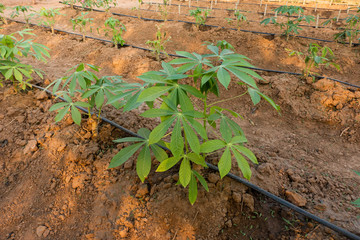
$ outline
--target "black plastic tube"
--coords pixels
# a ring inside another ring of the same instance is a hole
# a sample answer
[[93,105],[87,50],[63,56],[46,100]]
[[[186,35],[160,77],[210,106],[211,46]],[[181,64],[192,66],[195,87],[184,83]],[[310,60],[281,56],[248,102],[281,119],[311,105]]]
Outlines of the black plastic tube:
[[[303,74],[292,72],[283,71],[277,70],[265,69],[254,67],[244,67],[246,68],[258,71],[270,72],[284,74],[296,75],[299,76]],[[322,76],[312,75],[310,74],[309,76],[321,79],[327,78],[328,79],[348,86],[360,89],[360,86],[346,82],[336,79]],[[87,36],[85,34],[85,38],[91,39],[103,42],[109,43],[113,43],[112,41],[95,37]],[[54,28],[55,31],[72,35],[78,36],[82,36],[82,34],[71,32]],[[129,47],[151,52],[153,51],[150,49],[132,45],[126,44],[122,46]],[[29,23],[29,25],[50,29],[50,27],[35,24]],[[182,58],[182,56],[176,54],[172,54],[168,53],[169,56]],[[17,20],[7,19],[10,21],[25,24],[25,22]],[[166,54],[163,52],[161,52],[161,54]]]
[[[360,237],[344,229],[321,218],[285,200],[263,189],[256,185],[251,183],[232,173],[228,173],[227,176],[235,180],[260,193],[289,208],[317,222],[353,240],[360,240]],[[125,132],[130,135],[141,138],[144,138],[137,134],[108,119],[103,117],[100,117],[102,121],[103,121]],[[56,97],[65,102],[67,101],[61,97],[60,97],[48,90],[39,86],[31,84],[33,88],[34,87],[41,90],[46,92]],[[208,167],[213,170],[219,172],[218,167],[207,162]],[[87,109],[77,106],[77,108],[88,114],[90,113]],[[168,148],[161,146],[164,149],[170,151]]]
[[[164,21],[164,20],[159,19],[155,19],[139,17],[130,15],[116,13],[112,13],[113,15],[122,16],[141,19],[147,21],[165,22]],[[298,35],[294,35],[290,34],[289,36],[294,37],[307,39],[324,42],[336,42],[334,41],[315,38]],[[248,30],[244,30],[240,29],[240,31],[245,32],[247,32],[256,34],[267,35],[271,36],[282,35],[280,34],[271,33],[265,32],[254,31]],[[229,30],[233,30],[237,31],[239,29],[233,28],[228,28],[220,26],[214,25],[203,24],[203,26],[218,28]],[[169,21],[178,22],[182,22],[196,25],[196,22],[187,21],[179,20],[166,20]],[[82,8],[86,10],[92,10],[90,8],[74,5],[74,7],[78,8]],[[105,12],[106,11],[95,9],[93,9],[93,11],[101,12]],[[357,46],[360,45],[360,43],[352,43],[353,46]],[[341,42],[341,44],[350,44],[347,42]],[[64,3],[60,1],[59,3]]]

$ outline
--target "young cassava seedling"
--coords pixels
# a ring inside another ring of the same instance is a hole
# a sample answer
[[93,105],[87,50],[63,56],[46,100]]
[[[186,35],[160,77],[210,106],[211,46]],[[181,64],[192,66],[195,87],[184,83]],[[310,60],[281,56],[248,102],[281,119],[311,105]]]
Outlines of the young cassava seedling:
[[44,26],[49,26],[51,29],[52,34],[54,34],[55,17],[59,15],[63,15],[59,12],[59,9],[55,9],[49,8],[50,9],[42,8],[38,14],[38,15],[43,18],[40,21],[40,23],[46,25]]
[[[352,14],[351,14],[346,18],[345,19],[346,25],[344,30],[338,33],[334,34],[334,38],[336,41],[343,42],[347,39],[349,43],[350,47],[352,46],[354,41],[359,40],[360,40],[359,35],[360,37],[360,9],[359,7],[356,15]],[[327,25],[330,23],[337,21],[337,17],[329,19],[323,23],[323,25]]]
[[195,18],[197,28],[199,29],[200,25],[204,25],[207,19],[209,14],[210,14],[210,10],[205,10],[198,8],[197,9],[188,11],[190,12],[188,13]]
[[[49,48],[41,44],[33,42],[33,40],[24,38],[25,35],[30,35],[34,36],[30,29],[26,29],[21,31],[13,33],[9,35],[0,35],[0,72],[4,78],[0,80],[0,86],[4,86],[2,82],[8,80],[12,81],[15,87],[19,87],[24,90],[29,86],[30,87],[29,81],[33,79],[33,73],[37,74],[41,78],[43,78],[41,71],[37,69],[30,65],[21,63],[20,57],[33,57],[38,60],[46,62],[46,58],[50,58]],[[22,38],[20,40],[14,35],[18,35]]]
[[[333,63],[334,58],[334,54],[332,50],[328,47],[324,46],[324,47],[319,46],[318,44],[312,43],[311,43],[308,48],[307,55],[301,52],[288,50],[290,56],[297,55],[301,59],[303,60],[305,64],[305,68],[303,72],[304,77],[308,77],[309,75],[313,75],[317,75],[317,73],[313,71],[313,68],[318,68],[323,65],[327,66],[326,67],[330,65],[334,67],[338,70],[340,70],[340,66],[334,62]],[[316,78],[313,76],[313,80]]]
[[[83,41],[87,40],[85,39],[86,27],[87,25],[92,23],[93,19],[94,18],[85,18],[88,13],[86,13],[82,12],[81,15],[76,18],[72,19],[71,20],[73,27],[73,29],[74,31],[76,27],[79,27],[80,31],[82,34]],[[90,26],[90,29],[92,32],[91,28]]]
[[149,40],[145,43],[151,48],[152,52],[155,56],[158,62],[159,60],[160,62],[160,57],[161,53],[164,53],[167,57],[168,55],[165,50],[165,44],[170,41],[171,37],[166,38],[166,32],[162,33],[161,30],[161,26],[157,25],[156,39],[152,41]]
[[30,12],[34,11],[33,10],[32,6],[16,6],[12,9],[14,10],[11,15],[11,18],[13,18],[17,17],[21,15],[23,16],[25,21],[26,21],[26,26],[29,27],[29,22],[33,14],[28,15],[27,13]]
[[[236,10],[235,9],[234,14],[236,25],[237,29],[240,30],[240,27],[243,22],[248,22],[247,19],[247,17],[238,10]],[[234,20],[234,19],[230,18],[226,18],[227,22],[231,24]]]
[[138,7],[133,7],[132,10],[137,10],[137,15],[140,20],[141,16],[141,5],[143,4],[143,0],[138,0]]
[[8,23],[6,17],[4,15],[4,11],[6,10],[6,6],[0,3],[0,12],[1,16],[0,14],[0,19],[3,23],[7,25]]
[[103,30],[107,33],[104,35],[108,36],[109,34],[112,36],[112,40],[116,48],[118,48],[119,47],[119,43],[122,47],[125,43],[125,41],[122,37],[124,31],[126,31],[126,28],[124,24],[123,24],[117,19],[110,17],[105,22],[105,27],[107,27]]
[[[64,98],[67,102],[57,103],[50,108],[50,111],[58,111],[55,120],[57,122],[62,120],[69,111],[73,120],[76,124],[80,125],[81,121],[81,115],[76,107],[84,107],[88,108],[88,120],[92,122],[93,118],[90,112],[97,113],[95,124],[92,128],[94,137],[97,135],[97,127],[99,122],[102,109],[107,99],[112,98],[118,90],[116,90],[120,87],[128,86],[129,85],[123,82],[121,76],[107,76],[100,78],[94,73],[99,72],[99,68],[93,65],[81,63],[70,69],[68,73],[72,72],[71,74],[56,80],[50,84],[47,88],[53,87],[53,93]],[[112,104],[117,108],[120,106],[117,102]],[[80,99],[80,101],[72,101],[75,99]]]
[[163,4],[162,5],[160,4],[159,3],[158,7],[160,14],[162,17],[165,23],[167,21],[168,13],[168,0],[163,0]]
[[[286,22],[279,22],[277,21],[277,17],[273,17],[264,19],[260,24],[268,25],[270,22],[281,28],[279,29],[285,29],[283,33],[286,37],[287,42],[288,41],[290,34],[299,34],[299,30],[303,29],[299,26],[302,21],[308,22],[306,23],[314,22],[315,20],[313,16],[307,16],[303,15],[304,11],[301,7],[297,6],[282,6],[273,10],[277,14],[285,14],[287,18]],[[299,17],[296,18],[292,18],[295,16],[294,15]]]
[[[157,166],[156,172],[164,172],[175,166],[179,166],[179,182],[184,188],[189,187],[189,200],[192,205],[196,201],[198,190],[198,181],[208,191],[207,184],[199,169],[207,167],[205,160],[206,156],[215,153],[222,153],[218,163],[221,179],[230,172],[232,165],[232,159],[235,159],[245,178],[250,180],[251,174],[250,166],[246,158],[256,164],[257,160],[255,155],[245,145],[247,140],[242,129],[233,119],[241,116],[231,109],[223,108],[221,104],[238,98],[248,93],[254,104],[258,104],[263,96],[276,110],[280,109],[272,100],[261,92],[256,84],[255,78],[262,80],[261,76],[250,69],[249,59],[228,49],[221,50],[218,46],[208,45],[209,54],[204,55],[182,51],[175,52],[182,57],[168,62],[162,62],[162,69],[158,71],[149,71],[138,77],[145,82],[136,94],[140,93],[136,99],[137,103],[147,103],[150,109],[141,114],[142,117],[160,119],[160,123],[152,130],[140,129],[137,134],[142,137],[129,137],[116,140],[117,143],[129,142],[130,145],[120,150],[113,158],[110,163],[109,168],[119,167],[133,155],[137,155],[136,166],[137,173],[142,182],[147,178],[152,166],[152,156],[161,163]],[[244,86],[244,92],[236,96],[216,101],[216,97],[220,97],[221,88],[228,89],[232,81]],[[162,147],[170,149],[170,156]],[[125,101],[121,96],[113,99]],[[210,132],[214,134],[214,138],[209,138]],[[192,79],[192,83],[188,83],[189,78]]]

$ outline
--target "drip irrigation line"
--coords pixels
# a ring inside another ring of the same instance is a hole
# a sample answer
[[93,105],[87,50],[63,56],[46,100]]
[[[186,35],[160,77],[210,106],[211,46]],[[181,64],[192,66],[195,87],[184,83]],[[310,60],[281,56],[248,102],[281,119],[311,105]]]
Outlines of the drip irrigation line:
[[[140,17],[125,14],[113,13],[112,14],[114,15],[140,19],[143,20],[148,21],[165,22],[164,20],[160,19],[156,19]],[[334,42],[336,41],[320,39],[316,38],[298,35],[289,34],[289,36],[294,37],[300,38],[307,39],[324,42]],[[278,34],[265,32],[246,30],[240,29],[240,31],[245,32],[264,35],[273,36],[279,35],[281,36],[283,34]],[[205,24],[201,25],[204,26],[229,30],[233,30],[238,31],[238,29],[234,28],[229,28],[221,26]],[[171,19],[166,21],[171,22],[181,22],[195,25],[198,23],[194,22],[181,20],[173,20]],[[91,10],[90,8],[74,5],[74,7],[78,8],[82,8],[86,10]],[[106,11],[95,9],[92,10],[95,11],[100,12],[104,12]],[[360,45],[360,43],[352,43],[353,46],[357,46]],[[350,44],[347,42],[339,42],[342,44]],[[64,3],[60,1],[59,3]]]
[[[302,8],[313,9],[329,11],[337,11],[340,9],[333,9],[325,8],[313,7],[305,6]],[[257,3],[245,3],[239,2],[239,5],[264,5],[268,3],[261,3],[263,4]],[[231,2],[217,1],[217,3],[232,4],[236,4],[235,2]],[[271,3],[268,5],[273,6],[284,6],[284,3],[283,5],[279,4],[271,4]],[[197,2],[205,2],[210,4],[210,2],[209,1],[197,0]],[[351,5],[347,5],[350,6],[354,6],[350,8],[357,8],[358,6],[353,4]],[[348,9],[350,10],[348,11],[358,11],[356,10]],[[296,5],[296,6],[300,6],[301,7],[300,5]],[[344,10],[348,10],[346,9],[341,9]],[[334,5],[336,5],[335,3]],[[340,4],[339,5],[340,7]]]
[[[266,69],[254,67],[243,67],[250,69],[258,71],[270,72],[275,73],[286,74],[300,76],[303,74],[292,72],[290,72],[278,70]],[[314,77],[320,79],[325,79],[325,78],[348,86],[360,89],[360,86],[343,81],[333,78],[323,76],[319,76],[311,74],[309,74],[310,77]],[[104,39],[85,35],[85,38],[113,44],[113,42],[109,40]],[[128,44],[124,44],[123,47],[130,47],[150,52],[153,52],[153,50],[146,48]],[[68,34],[70,35],[81,36],[82,38],[82,34],[67,31],[54,28],[55,31]],[[175,54],[160,52],[161,54],[170,56],[174,57],[183,58],[183,56],[176,54]],[[46,28],[46,29],[50,29],[50,27],[29,23],[29,25]],[[9,19],[7,20],[19,23],[26,24],[25,22],[17,20]]]
[[[360,240],[360,237],[348,231],[347,230],[329,222],[291,203],[263,189],[256,185],[251,183],[244,179],[232,173],[228,173],[227,176],[233,179],[238,182],[243,184],[252,189],[272,199],[280,204],[289,208],[327,227],[353,240]],[[144,138],[135,133],[128,129],[104,117],[100,116],[100,119],[105,122],[123,131],[132,136],[144,139]],[[51,95],[65,102],[67,102],[65,99],[53,93],[49,90],[39,86],[31,84],[31,86],[46,92]],[[207,166],[212,170],[219,172],[219,168],[214,165],[206,162]],[[89,114],[88,110],[82,107],[76,106],[79,110]],[[160,145],[159,146],[163,149],[171,152],[170,149]],[[91,111],[90,114],[94,114]]]
[[[197,8],[213,10],[233,11],[238,10],[236,11],[247,13],[252,13],[260,15],[264,15],[264,12],[256,12],[243,10],[231,9],[216,8],[214,7],[211,9],[207,7],[193,6],[189,6],[192,8]],[[279,14],[275,15],[274,13],[267,13],[267,15],[276,16],[281,16],[293,18],[298,18],[298,16],[288,16],[283,14]],[[166,4],[160,3],[145,2],[144,4],[155,5],[164,5]],[[178,4],[172,4],[170,5],[179,6],[188,7],[188,5]],[[319,17],[319,19],[328,19],[330,18],[323,17]],[[337,20],[345,20],[344,18],[340,18]],[[169,5],[171,4],[167,4],[165,5]]]

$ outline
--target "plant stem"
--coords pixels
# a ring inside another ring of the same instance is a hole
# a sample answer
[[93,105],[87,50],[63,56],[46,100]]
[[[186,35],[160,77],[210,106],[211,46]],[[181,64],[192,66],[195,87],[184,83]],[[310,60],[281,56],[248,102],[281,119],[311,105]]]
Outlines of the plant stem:
[[204,108],[203,113],[204,115],[203,126],[206,131],[206,122],[207,116],[206,118],[207,114],[207,95],[209,94],[205,93],[205,98],[203,102],[204,102]]
[[237,96],[232,97],[227,99],[217,101],[213,103],[208,105],[208,107],[212,106],[216,104],[224,102],[235,99],[239,97],[241,97],[245,95],[248,91],[245,91],[244,93]]

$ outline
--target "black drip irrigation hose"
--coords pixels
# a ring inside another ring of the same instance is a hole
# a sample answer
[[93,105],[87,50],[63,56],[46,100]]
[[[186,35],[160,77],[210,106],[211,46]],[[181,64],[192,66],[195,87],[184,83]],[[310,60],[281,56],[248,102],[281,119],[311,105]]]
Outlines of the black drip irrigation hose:
[[[265,69],[254,67],[243,67],[250,69],[258,71],[270,72],[275,73],[286,74],[300,76],[303,74],[293,72],[281,71],[279,70]],[[323,76],[320,76],[309,74],[310,77],[314,77],[320,79],[325,79],[325,78],[348,86],[360,89],[360,86],[343,81],[336,79]],[[130,47],[146,51],[152,52],[154,50],[133,45],[125,44],[121,46]],[[103,42],[109,43],[113,43],[112,41],[95,37],[85,35],[85,38],[91,39]],[[70,35],[81,36],[83,35],[81,34],[71,32],[54,28],[54,30],[61,33],[65,33]],[[174,57],[182,58],[184,57],[176,54],[175,54],[160,52],[162,54]],[[29,25],[50,29],[50,27],[29,23]],[[25,22],[17,20],[9,19],[7,20],[19,23],[26,24]]]
[[[149,21],[164,22],[166,21],[160,19],[156,19],[146,18],[129,15],[116,13],[111,13],[114,15],[140,19],[142,20]],[[289,36],[294,37],[300,38],[307,39],[324,42],[334,42],[336,41],[314,38],[305,36],[295,35],[290,34]],[[241,30],[239,31],[251,33],[264,35],[273,36],[279,35],[279,34],[264,32],[255,31],[239,29]],[[217,28],[228,30],[233,30],[238,31],[238,29],[234,28],[230,28],[214,25],[203,24],[202,26]],[[90,10],[100,12],[104,12],[106,11],[95,9],[93,9],[85,7],[74,5],[72,7],[81,8],[86,10]],[[195,22],[179,20],[171,20],[170,18],[169,22],[180,22],[192,24],[198,24]],[[353,46],[357,46],[360,45],[360,43],[352,43]],[[350,44],[347,42],[339,42],[342,44]],[[59,3],[64,3],[60,1]]]
[[[279,70],[265,69],[254,67],[243,67],[250,69],[258,71],[270,72],[275,73],[286,74],[300,76],[303,74],[293,72],[281,71]],[[348,86],[360,89],[360,86],[343,81],[336,79],[328,77],[309,74],[310,77],[314,77],[318,79],[325,79],[325,78]],[[125,44],[121,46],[127,47],[131,47],[133,48],[151,52],[154,51],[150,49],[137,46],[128,44]],[[85,39],[86,38],[103,42],[109,43],[113,43],[112,41],[95,37],[85,35]],[[70,35],[81,36],[83,35],[81,34],[71,32],[54,28],[54,30],[61,33],[65,33]],[[174,54],[161,52],[161,54],[167,55],[169,56],[182,58],[184,57],[176,54]],[[45,28],[50,29],[50,27],[35,24],[29,23],[31,25]],[[17,20],[9,19],[7,20],[19,23],[26,24],[25,22]]]
[[[228,173],[227,176],[266,196],[272,199],[280,204],[289,208],[331,229],[353,240],[360,240],[360,237],[348,231],[317,216],[275,195],[263,189],[256,185],[251,183],[232,173]],[[100,116],[101,120],[125,132],[130,135],[135,136],[133,137],[144,138],[137,134],[106,118]],[[67,101],[63,98],[58,96],[47,89],[36,85],[31,84],[32,87],[39,89],[46,92],[51,95],[65,102]],[[214,165],[206,162],[206,163],[210,169],[219,172],[219,168]],[[77,106],[76,107],[80,110],[88,114],[90,113],[87,109]],[[165,150],[170,151],[168,148],[158,145]]]
[[[339,9],[320,8],[314,7],[310,7],[306,6],[302,8],[304,8],[315,9],[329,11],[338,11]],[[258,4],[260,3],[243,3],[239,2],[239,5],[264,5],[267,3]],[[235,4],[237,3],[231,2],[217,1],[217,3],[231,4]],[[285,6],[280,4],[275,4],[269,3],[269,5],[274,6]],[[196,1],[199,2],[203,2],[210,3],[209,1],[199,0]],[[358,5],[359,6],[354,5],[350,5],[354,7],[351,8],[356,8],[360,6]],[[348,11],[358,11],[356,10],[348,9],[350,10]],[[334,5],[336,5],[335,3]],[[298,6],[297,4],[296,6]],[[339,6],[341,6],[340,4]]]

